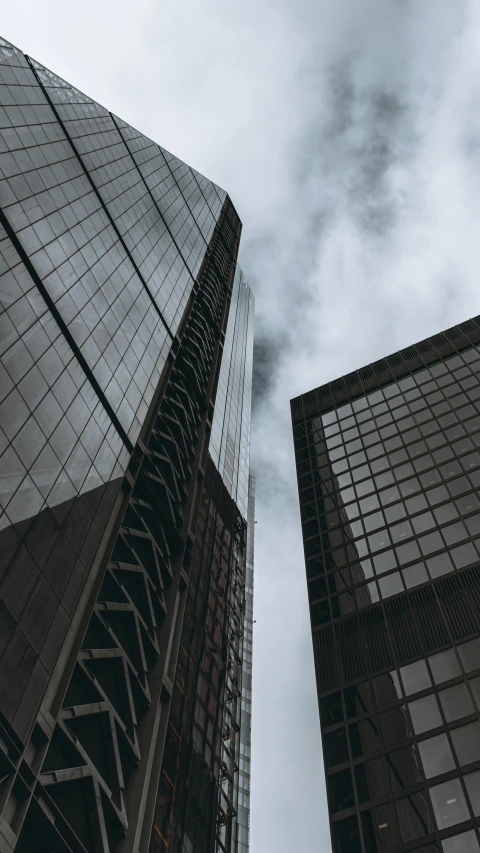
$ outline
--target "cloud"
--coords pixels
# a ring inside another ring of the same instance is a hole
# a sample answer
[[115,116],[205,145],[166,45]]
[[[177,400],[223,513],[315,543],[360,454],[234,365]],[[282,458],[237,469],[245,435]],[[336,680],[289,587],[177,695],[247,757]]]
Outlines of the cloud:
[[32,0],[4,12],[4,35],[227,189],[244,223],[240,262],[255,291],[257,312],[256,393],[252,456],[257,475],[257,518],[253,708],[252,853],[326,853],[330,850],[288,399],[479,312],[480,220],[480,7],[472,0],[245,0],[240,4],[214,0],[141,0],[137,3],[84,0],[82,7],[46,0],[40,13]]

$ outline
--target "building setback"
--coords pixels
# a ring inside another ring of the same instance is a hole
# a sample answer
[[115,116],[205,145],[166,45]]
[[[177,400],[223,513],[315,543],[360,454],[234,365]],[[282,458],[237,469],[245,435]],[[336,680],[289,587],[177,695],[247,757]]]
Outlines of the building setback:
[[254,299],[236,262],[242,225],[226,192],[7,42],[0,43],[0,853],[246,853],[247,804],[238,771],[248,742],[250,689],[248,619],[251,615],[252,493],[249,501],[249,461]]
[[291,406],[315,664],[332,840],[334,853],[376,853],[380,851],[428,853],[479,853],[480,807],[480,321],[477,317],[294,399]]

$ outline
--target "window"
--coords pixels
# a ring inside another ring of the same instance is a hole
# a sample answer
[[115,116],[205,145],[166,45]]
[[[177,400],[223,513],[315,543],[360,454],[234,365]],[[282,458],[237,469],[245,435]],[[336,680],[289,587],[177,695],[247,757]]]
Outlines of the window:
[[420,494],[406,500],[406,506],[408,514],[411,515],[427,508],[427,503],[424,495]]
[[477,554],[472,543],[469,542],[451,550],[451,555],[455,564],[456,568],[461,568],[472,563],[477,561]]
[[480,638],[477,638],[468,642],[458,646],[458,652],[464,668],[467,673],[475,670],[480,669]]
[[375,700],[377,707],[381,707],[394,701],[402,698],[402,694],[398,676],[396,670],[392,670],[391,672],[383,674],[372,679],[372,684]]
[[456,503],[459,510],[462,514],[464,514],[480,509],[480,502],[476,495],[472,493],[470,493],[457,499]]
[[475,816],[480,816],[480,771],[476,771],[472,773],[465,775],[464,779],[471,804]]
[[447,722],[453,721],[469,715],[475,712],[474,706],[466,685],[462,683],[446,689],[439,693],[439,697]]
[[437,825],[439,829],[443,829],[466,820],[470,817],[459,779],[454,779],[433,787],[429,791],[431,798]]
[[472,690],[474,696],[474,700],[478,709],[480,709],[480,676],[469,680],[469,684]]
[[325,763],[327,767],[330,767],[348,760],[349,756],[348,751],[348,747],[345,729],[343,728],[324,736],[324,751]]
[[408,696],[429,688],[433,685],[432,684],[425,661],[421,660],[400,668],[400,675],[403,683],[405,694]]
[[448,546],[455,543],[464,539],[468,538],[468,534],[465,527],[461,521],[458,521],[446,527],[442,530],[443,535]]
[[[390,534],[393,542],[396,544],[409,537],[413,536],[412,526],[408,520],[406,520],[395,525],[390,528]],[[415,519],[414,522],[415,525]]]
[[453,743],[459,764],[463,766],[474,762],[480,760],[480,723],[474,722],[462,727],[454,729],[451,733]]
[[399,546],[395,549],[398,560],[400,565],[403,565],[413,560],[417,560],[421,555],[417,544],[414,540]]
[[453,503],[449,503],[439,507],[434,511],[434,515],[438,525],[440,525],[452,520],[458,517],[458,513],[454,504]]
[[363,756],[367,756],[380,748],[381,744],[379,731],[376,717],[374,717],[352,724],[349,728],[352,754],[355,759]]
[[383,851],[387,851],[398,844],[398,831],[392,805],[387,803],[372,809],[362,812],[362,824],[365,844],[367,850]]
[[403,591],[404,589],[401,575],[398,571],[378,580],[380,592],[382,598],[387,598]]
[[370,692],[369,681],[365,681],[345,689],[344,693],[347,718],[351,718],[371,711],[374,707]]
[[390,524],[403,518],[406,516],[406,511],[405,507],[403,503],[397,503],[393,505],[385,507],[384,511],[387,522]]
[[320,711],[323,726],[329,726],[341,722],[343,719],[343,711],[340,693],[336,693],[324,698],[320,700]]
[[[372,494],[372,495],[360,501],[360,508],[362,513],[367,513],[378,508],[380,504],[378,499],[376,495]],[[367,524],[367,519],[365,519],[365,524]],[[357,489],[358,492],[358,486]]]
[[419,543],[423,554],[427,555],[439,549],[444,548],[444,544],[439,532],[435,531],[431,533],[423,536],[419,538]]
[[428,581],[428,576],[424,563],[417,563],[402,570],[403,578],[407,589],[420,585]]
[[440,486],[426,492],[426,497],[431,507],[437,504],[449,499],[449,494],[445,486]]
[[432,578],[434,578],[453,571],[454,567],[450,558],[447,552],[444,552],[427,559],[427,564]]
[[389,785],[384,758],[380,757],[356,766],[355,771],[358,799],[361,804],[384,796],[389,789]]
[[440,713],[435,695],[430,695],[409,703],[409,709],[415,734],[421,734],[444,724]]
[[415,531],[417,534],[425,532],[431,528],[436,526],[435,521],[431,512],[425,512],[411,520]]
[[480,853],[480,847],[474,830],[470,830],[459,835],[456,835],[442,841],[442,847],[443,853]]
[[433,816],[425,792],[419,792],[397,800],[395,804],[400,832],[403,841],[408,842],[429,834],[434,830]]
[[386,755],[386,759],[389,772],[391,787],[393,791],[400,791],[424,780],[417,752],[413,744]]
[[377,574],[379,575],[388,571],[396,567],[397,564],[394,552],[391,550],[389,550],[377,555],[373,559],[374,567]]
[[353,816],[332,824],[332,829],[333,849],[334,853],[361,853],[362,848],[360,838],[357,818]]
[[327,777],[327,785],[329,802],[332,812],[337,812],[351,807],[355,805],[352,778],[350,768]]
[[383,514],[380,512],[376,512],[371,515],[367,516],[364,520],[365,528],[368,533],[379,528],[383,526],[385,522],[384,521]]
[[455,765],[453,757],[446,734],[441,734],[419,743],[419,749],[425,775],[427,779],[440,775],[454,769]]
[[391,710],[381,713],[378,716],[382,738],[385,747],[392,746],[412,737],[413,733],[411,729],[408,713],[405,706],[399,706]]

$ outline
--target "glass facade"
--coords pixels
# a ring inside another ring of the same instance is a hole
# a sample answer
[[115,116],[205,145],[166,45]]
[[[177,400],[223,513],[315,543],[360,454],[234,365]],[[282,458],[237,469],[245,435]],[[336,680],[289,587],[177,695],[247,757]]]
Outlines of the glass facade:
[[236,502],[243,517],[247,518],[248,506],[248,485],[250,442],[252,379],[254,321],[254,297],[240,269],[237,268],[235,277],[220,373],[210,447],[210,452],[217,468],[220,472],[230,494]]
[[246,555],[245,596],[244,628],[243,633],[241,719],[239,751],[239,764],[237,810],[238,853],[249,853],[250,805],[251,751],[252,679],[253,623],[254,561],[255,503],[255,476],[249,475]]
[[134,853],[188,851],[194,838],[195,853],[238,850],[237,810],[242,689],[242,647],[246,598],[247,524],[254,299],[236,263],[242,224],[225,191],[15,47],[0,39],[0,849],[29,853]]
[[291,401],[309,598],[334,853],[370,853],[377,850],[480,851],[478,838],[480,759],[479,695],[476,686],[480,671],[480,384],[480,320],[476,318]]

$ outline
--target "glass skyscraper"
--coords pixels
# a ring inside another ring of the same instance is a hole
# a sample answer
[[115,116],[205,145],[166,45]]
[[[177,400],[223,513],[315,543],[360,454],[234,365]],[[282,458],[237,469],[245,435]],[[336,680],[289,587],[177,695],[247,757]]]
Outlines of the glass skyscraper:
[[480,318],[477,317],[294,399],[291,404],[312,633],[333,848],[334,853],[376,853],[380,851],[415,851],[419,853],[479,853],[480,809]]
[[7,42],[0,39],[0,853],[200,853],[245,851],[248,799],[243,792],[250,705],[252,506],[249,463],[254,298],[236,263],[242,225],[226,192]]

